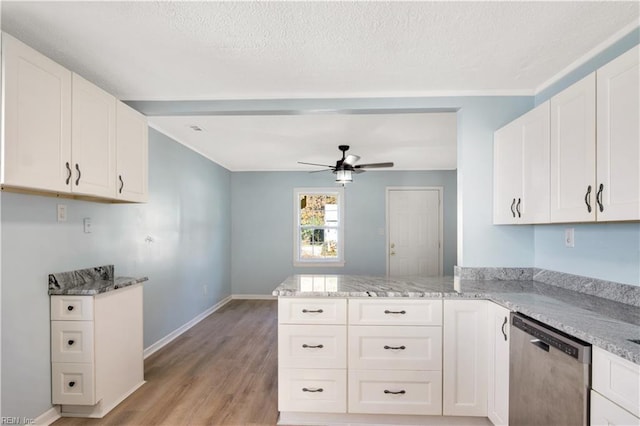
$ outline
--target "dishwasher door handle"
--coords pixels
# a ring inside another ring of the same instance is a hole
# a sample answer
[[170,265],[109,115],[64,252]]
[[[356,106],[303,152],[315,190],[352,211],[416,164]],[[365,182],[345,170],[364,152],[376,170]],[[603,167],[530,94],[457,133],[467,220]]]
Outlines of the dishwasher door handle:
[[549,345],[538,339],[531,339],[530,342],[532,344],[547,352],[549,352]]

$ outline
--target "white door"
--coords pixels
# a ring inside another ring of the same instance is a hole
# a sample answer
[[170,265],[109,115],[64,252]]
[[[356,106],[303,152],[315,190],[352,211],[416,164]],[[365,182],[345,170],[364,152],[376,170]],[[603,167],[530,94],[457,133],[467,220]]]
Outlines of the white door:
[[2,183],[19,187],[34,188],[62,192],[70,192],[71,153],[71,72],[3,32],[2,37],[3,86],[4,90],[4,132],[2,139],[4,154],[2,161]]
[[638,123],[640,115],[640,47],[636,46],[597,71],[597,208],[597,221],[626,220],[640,220],[640,127]]
[[487,417],[487,350],[488,346],[487,301],[483,300],[444,300],[443,329],[443,416],[472,416]]
[[74,172],[72,191],[80,194],[96,195],[113,198],[115,194],[115,163],[116,159],[115,116],[116,98],[76,74],[73,74],[72,83],[73,87],[72,96],[72,161]]
[[489,352],[488,363],[488,417],[495,426],[508,425],[509,403],[509,346],[510,326],[509,322],[510,314],[509,310],[492,302],[488,302],[488,313],[489,331],[488,348]]
[[595,94],[596,88],[595,73],[593,73],[551,98],[551,143],[550,160],[551,172],[550,199],[550,222],[574,222],[595,220],[596,202],[595,174],[596,162],[596,126],[595,113],[596,106]]
[[117,102],[117,117],[116,122],[117,134],[116,138],[117,152],[116,194],[118,199],[137,202],[146,202],[148,197],[148,126],[146,117],[121,102]]
[[520,222],[516,210],[517,203],[522,197],[522,129],[519,119],[494,132],[494,191],[493,224],[510,224]]
[[441,196],[441,188],[426,188],[408,189],[388,189],[387,197],[388,207],[388,276],[437,276],[442,275],[442,246],[441,241],[442,231],[441,208],[440,202]]

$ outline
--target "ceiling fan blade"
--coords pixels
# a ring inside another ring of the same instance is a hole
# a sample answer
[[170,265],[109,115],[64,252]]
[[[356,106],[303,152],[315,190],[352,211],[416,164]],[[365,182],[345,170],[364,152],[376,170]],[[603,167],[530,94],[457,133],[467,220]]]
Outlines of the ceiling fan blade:
[[391,162],[387,162],[383,163],[377,163],[363,164],[354,166],[355,169],[374,168],[382,168],[393,167],[395,163]]
[[360,159],[360,157],[356,155],[348,154],[350,155],[347,155],[343,162],[343,164],[352,165]]
[[354,168],[354,170],[352,172],[356,174],[360,174],[366,172],[366,171],[367,170],[363,169]]
[[311,165],[317,166],[328,167],[330,168],[334,166],[323,164],[314,163],[302,162],[298,162],[298,164]]
[[331,168],[326,168],[328,169],[324,169],[309,171],[309,173],[315,173],[329,171],[333,171],[333,169]]

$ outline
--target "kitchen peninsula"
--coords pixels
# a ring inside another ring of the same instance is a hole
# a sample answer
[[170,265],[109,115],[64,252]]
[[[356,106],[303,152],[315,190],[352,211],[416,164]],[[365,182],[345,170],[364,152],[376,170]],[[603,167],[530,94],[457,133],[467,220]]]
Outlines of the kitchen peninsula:
[[[485,424],[487,416],[495,425],[508,418],[508,356],[509,312],[518,312],[594,346],[594,360],[597,352],[611,357],[640,372],[640,345],[632,341],[637,336],[640,325],[639,292],[634,286],[594,281],[591,286],[606,286],[606,298],[575,291],[575,281],[584,278],[543,270],[531,270],[524,273],[509,271],[498,279],[484,279],[483,273],[476,276],[395,278],[347,275],[295,275],[288,278],[272,292],[278,298],[279,408],[283,425],[312,419],[339,420],[360,418],[376,414],[377,421],[396,422],[394,415],[406,415],[405,419],[437,425],[445,415],[448,422]],[[506,362],[497,355],[506,350]]]

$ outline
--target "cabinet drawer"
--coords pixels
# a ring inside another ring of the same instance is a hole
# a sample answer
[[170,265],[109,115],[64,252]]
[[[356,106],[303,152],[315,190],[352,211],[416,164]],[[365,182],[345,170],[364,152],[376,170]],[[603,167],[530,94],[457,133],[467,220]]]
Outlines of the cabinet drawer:
[[592,390],[590,394],[591,398],[590,407],[591,405],[591,420],[590,424],[593,426],[640,426],[640,419],[602,396],[596,392]]
[[80,405],[92,405],[96,404],[95,397],[94,374],[93,364],[77,363],[52,363],[52,404]]
[[347,303],[346,299],[326,298],[279,298],[278,305],[278,319],[280,324],[346,324],[346,317]]
[[328,369],[324,370],[306,369],[292,369],[280,368],[278,380],[278,396],[279,400],[278,407],[279,411],[335,413],[346,413],[346,369]]
[[51,321],[51,352],[52,362],[77,363],[89,363],[93,362],[94,346],[94,333],[92,321]]
[[417,326],[413,327],[401,326],[349,326],[349,368],[360,369],[409,370],[442,370],[442,327]]
[[403,371],[349,370],[349,413],[391,414],[434,415],[442,415],[442,384],[441,371]]
[[50,296],[51,310],[51,320],[82,321],[93,320],[93,296]]
[[322,326],[288,325],[280,325],[278,332],[278,355],[280,367],[291,368],[346,368],[346,335],[347,330],[346,326],[334,326],[330,325]]
[[592,388],[602,395],[629,411],[637,417],[640,417],[640,365],[631,362],[606,351],[600,348],[594,346],[592,349]]
[[412,300],[404,298],[382,298],[380,299],[351,299],[349,302],[348,318],[351,325],[433,325],[437,326],[442,324],[442,300]]

